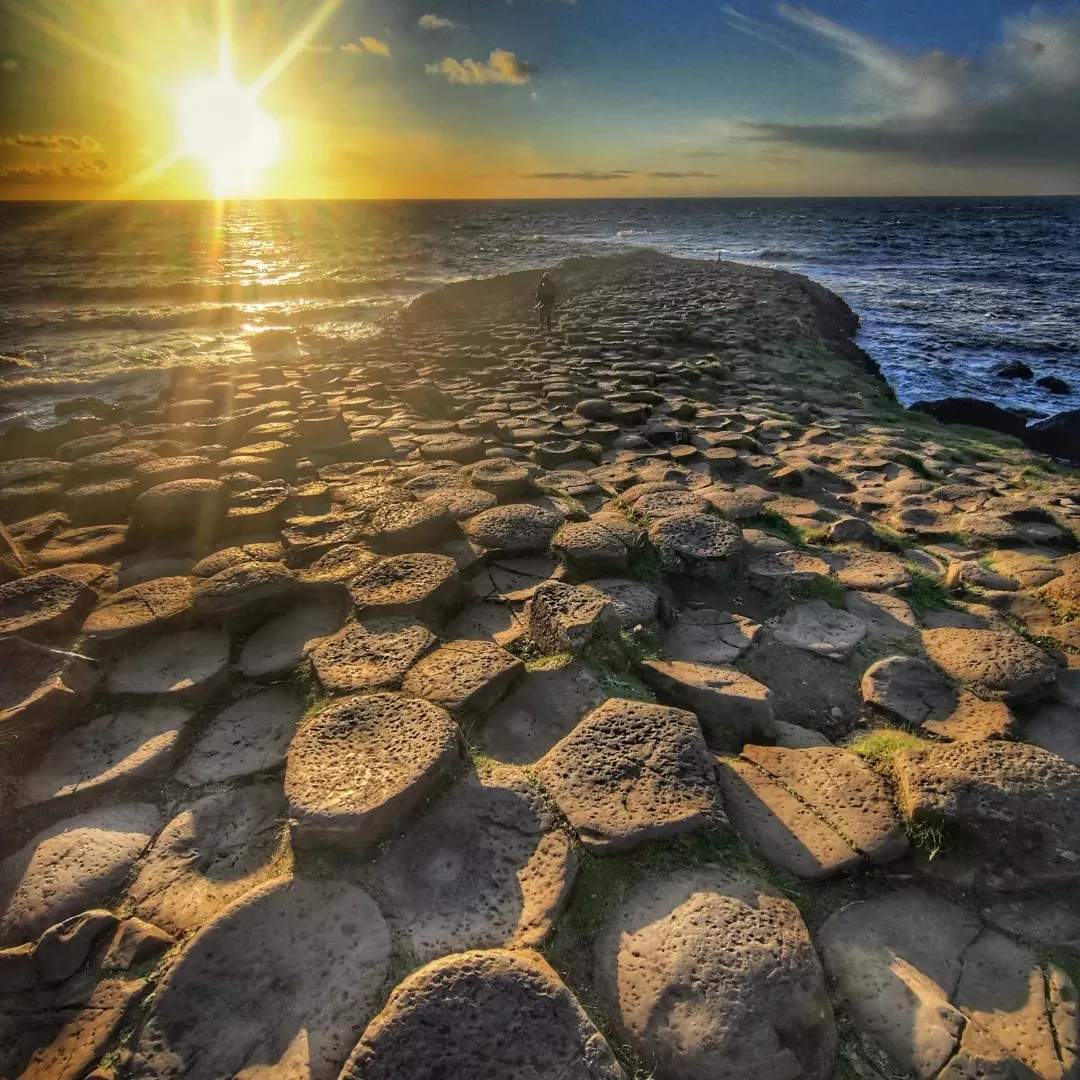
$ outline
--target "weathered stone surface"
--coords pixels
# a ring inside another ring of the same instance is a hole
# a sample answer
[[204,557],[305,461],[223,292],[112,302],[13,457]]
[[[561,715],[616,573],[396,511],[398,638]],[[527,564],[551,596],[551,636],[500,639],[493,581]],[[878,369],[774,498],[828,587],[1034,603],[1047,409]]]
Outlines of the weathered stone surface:
[[867,626],[868,636],[894,640],[908,637],[916,632],[916,618],[909,604],[902,598],[882,593],[851,591],[845,595],[845,610],[859,618]]
[[1004,742],[958,742],[921,750],[898,752],[893,758],[899,804],[905,815],[917,821],[939,824],[962,834],[978,856],[978,869],[992,886],[1004,889],[1036,888],[1045,885],[1076,883],[1080,876],[1080,768],[1035,745]]
[[566,834],[552,829],[553,817],[537,790],[516,770],[501,766],[470,773],[442,797],[424,820],[413,826],[375,866],[386,911],[408,937],[412,952],[421,962],[453,952],[502,946],[538,948],[545,940],[569,892],[577,865]]
[[27,776],[19,790],[17,805],[26,806],[69,799],[77,795],[99,795],[130,783],[159,777],[168,773],[180,753],[185,730],[194,715],[192,710],[181,706],[149,704],[127,708],[95,719],[67,733],[52,744],[41,763]]
[[920,725],[940,737],[961,741],[1008,737],[1016,726],[1016,719],[1002,702],[984,701],[955,684],[938,669],[922,660],[901,656],[893,656],[878,661],[869,667],[863,677],[861,687],[863,699],[870,706],[894,720],[914,726]]
[[222,630],[193,630],[180,632],[156,639],[136,652],[127,654],[117,661],[108,676],[107,685],[109,692],[118,695],[147,696],[163,696],[174,702],[201,703],[213,695],[227,681],[230,645],[229,635]]
[[451,612],[461,600],[461,584],[459,570],[453,558],[438,554],[419,553],[389,557],[365,569],[349,583],[348,591],[358,611],[365,616],[394,615],[409,615],[422,619],[439,619]]
[[777,720],[774,724],[774,745],[790,749],[804,749],[815,747],[832,745],[830,741],[818,731]]
[[801,877],[820,880],[854,868],[860,864],[860,855],[841,834],[783,786],[750,761],[732,756],[718,758],[716,773],[726,811],[734,828],[769,862]]
[[780,579],[796,583],[808,582],[819,577],[828,577],[831,568],[824,560],[807,552],[792,549],[764,553],[754,558],[749,565],[749,572],[756,576],[769,579]]
[[978,696],[990,700],[1004,700],[1009,703],[1024,703],[1045,696],[1053,685],[1056,673],[1049,655],[1011,630],[984,630],[939,629],[924,631],[921,637],[929,657],[950,675],[966,685]]
[[95,810],[63,821],[42,832],[0,864],[0,945],[16,944],[37,938],[48,926],[109,900],[122,884],[136,859],[140,856],[161,824],[158,812],[152,804],[127,804]]
[[265,783],[214,792],[185,807],[167,824],[147,854],[129,894],[139,915],[175,934],[183,936],[209,922],[218,912],[271,875],[271,863],[278,846],[279,826],[285,807],[279,783]]
[[1000,898],[982,910],[982,917],[988,924],[1016,939],[1044,947],[1048,944],[1080,956],[1080,907],[1072,890],[1066,889],[1059,892],[1044,890],[1034,897]]
[[309,720],[295,736],[288,754],[284,789],[289,803],[291,837],[295,848],[328,846],[357,850],[376,842],[425,797],[451,769],[459,756],[461,732],[446,711],[430,703],[387,693],[359,695],[335,701]]
[[52,984],[64,982],[83,966],[94,944],[117,926],[119,919],[108,910],[96,909],[72,916],[48,928],[37,940],[33,948],[33,966],[41,983]]
[[867,633],[867,627],[860,619],[849,613],[832,608],[825,600],[818,598],[805,603],[795,605],[787,611],[775,628],[775,636],[784,644],[836,660],[848,658]]
[[215,479],[187,479],[167,482],[146,490],[135,499],[131,513],[132,530],[137,536],[149,539],[180,537],[211,538],[221,527],[228,507],[229,491],[225,484]]
[[740,749],[747,742],[772,740],[774,716],[769,689],[734,668],[677,661],[646,660],[641,665],[641,676],[663,699],[697,714],[708,745],[716,749]]
[[661,556],[692,569],[705,565],[738,566],[743,561],[745,545],[739,527],[712,514],[698,513],[680,513],[655,521],[648,530],[649,539]]
[[303,602],[265,623],[249,636],[240,653],[238,668],[242,675],[255,681],[273,681],[289,674],[315,649],[327,639],[340,630],[345,621],[345,613],[342,605],[333,601]]
[[123,589],[99,603],[82,624],[82,632],[95,643],[123,644],[127,642],[144,642],[150,636],[167,630],[182,629],[191,621],[196,579],[183,576],[172,576],[152,579]]
[[268,618],[289,608],[300,593],[301,587],[295,576],[280,564],[252,561],[230,567],[201,582],[194,598],[193,607],[195,616],[201,621],[221,626],[233,632],[244,632],[253,629]]
[[457,533],[454,520],[444,507],[432,502],[399,501],[385,504],[375,510],[367,527],[367,531],[373,545],[381,552],[392,554],[426,550]]
[[708,824],[724,822],[710,758],[694,714],[650,703],[611,699],[588,715],[535,765],[536,773],[577,832],[584,847],[599,852],[625,851],[648,841],[683,835]]
[[34,562],[41,567],[57,567],[72,563],[111,563],[127,549],[128,543],[127,526],[115,524],[105,524],[63,531],[53,537],[35,553]]
[[482,548],[495,553],[509,555],[540,553],[546,551],[563,521],[561,515],[551,510],[527,504],[510,504],[493,508],[468,520],[462,526],[469,539]]
[[286,689],[271,688],[241,699],[219,712],[200,735],[176,773],[176,779],[193,787],[213,782],[217,783],[280,767],[285,760],[287,750],[303,712],[303,702]]
[[453,712],[483,713],[495,706],[516,681],[524,674],[524,665],[521,660],[494,643],[462,640],[448,643],[417,662],[403,679],[402,688],[405,692],[425,698]]
[[426,626],[409,616],[393,615],[359,620],[349,624],[337,634],[323,642],[312,654],[312,663],[317,677],[328,693],[347,693],[373,689],[397,689],[410,668],[438,643],[435,636]]
[[629,550],[620,538],[604,526],[593,521],[583,522],[568,522],[561,527],[552,539],[551,548],[560,554],[568,563],[584,575],[624,570],[629,561]]
[[125,971],[161,955],[175,944],[176,939],[165,931],[136,917],[130,917],[120,924],[109,945],[101,964],[102,970],[108,972]]
[[0,640],[0,731],[23,743],[34,743],[75,724],[97,685],[97,667],[90,659],[13,637]]
[[832,747],[798,749],[764,746],[745,746],[741,755],[756,765],[801,800],[830,825],[853,847],[872,862],[882,865],[901,856],[909,849],[903,824],[895,809],[890,791],[884,780],[857,755],[849,751]]
[[470,480],[474,487],[493,494],[502,502],[525,496],[536,491],[532,479],[532,467],[506,458],[495,458],[479,462],[468,470]]
[[910,575],[903,561],[896,555],[883,552],[870,553],[860,552],[858,553],[847,553],[837,558],[836,575],[841,584],[851,589],[866,591],[883,591],[906,586],[910,581]]
[[701,514],[709,512],[713,505],[707,500],[690,491],[678,488],[674,489],[648,492],[633,500],[632,506],[634,515],[646,521],[653,521],[676,514]]
[[0,584],[0,637],[16,635],[25,640],[48,643],[73,636],[87,614],[97,602],[97,594],[88,584],[55,574],[44,572]]
[[495,601],[482,601],[468,606],[445,626],[444,635],[447,640],[471,640],[492,641],[506,648],[527,634],[527,629],[523,620],[512,605]]
[[995,931],[983,928],[976,918],[958,906],[917,890],[906,890],[842,908],[825,923],[818,936],[824,962],[857,1029],[883,1047],[898,1064],[923,1080],[1009,1080],[1015,1076],[1062,1080],[1074,1074],[1077,1042],[1076,991],[1060,968],[1040,965],[1032,953]]
[[589,581],[585,587],[599,593],[609,601],[615,610],[621,629],[632,630],[639,625],[645,628],[654,627],[659,614],[660,598],[656,590],[640,582],[618,578],[597,578]]
[[762,627],[749,618],[710,608],[690,608],[680,614],[664,640],[664,651],[674,660],[697,664],[727,665],[736,661],[755,641]]
[[132,1075],[147,1080],[178,1080],[193,1076],[253,1078],[272,1075],[281,1080],[333,1080],[376,1005],[391,958],[391,937],[375,904],[361,888],[350,883],[289,877],[271,882],[246,894],[191,940],[160,984],[135,1047]]
[[347,584],[366,569],[380,561],[381,557],[361,544],[340,544],[329,549],[308,567],[296,570],[296,575],[306,593],[319,597],[337,598],[345,596]]
[[823,972],[806,927],[794,905],[758,879],[717,868],[704,868],[645,882],[617,910],[595,942],[597,988],[613,1013],[620,1032],[643,1060],[653,1063],[657,1075],[718,1080],[758,1080],[783,1077],[792,1080],[830,1080],[838,1040]]
[[530,638],[538,648],[547,653],[570,652],[578,656],[598,637],[618,634],[620,627],[618,614],[612,604],[603,594],[584,586],[577,586],[551,581],[540,585],[526,605],[523,616]]
[[488,714],[476,738],[487,753],[504,762],[530,763],[540,758],[575,727],[582,718],[606,700],[606,693],[589,671],[577,661],[560,668],[527,672],[516,687]]
[[1027,725],[1024,734],[1026,740],[1064,758],[1073,764],[1080,766],[1080,710],[1073,706],[1061,704],[1050,704],[1042,707]]
[[341,1080],[398,1080],[405,1077],[557,1077],[561,1080],[623,1080],[624,1075],[607,1045],[565,985],[542,957],[529,951],[493,950],[452,955],[435,961],[411,975],[395,989],[382,1012],[369,1025],[341,1073]]

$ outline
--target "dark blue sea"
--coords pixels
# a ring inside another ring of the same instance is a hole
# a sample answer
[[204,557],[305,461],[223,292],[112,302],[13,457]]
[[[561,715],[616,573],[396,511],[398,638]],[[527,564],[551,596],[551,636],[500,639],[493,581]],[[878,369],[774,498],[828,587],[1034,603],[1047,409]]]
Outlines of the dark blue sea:
[[[722,258],[790,269],[810,276],[844,297],[862,319],[861,345],[877,359],[902,401],[970,394],[1044,415],[1080,407],[1080,199],[1033,198],[887,199],[751,199],[413,203],[303,202],[47,204],[0,204],[0,352],[29,364],[3,376],[1,425],[23,417],[42,422],[58,397],[95,389],[111,396],[151,389],[170,365],[246,358],[248,336],[267,327],[295,326],[347,338],[371,334],[377,319],[440,283],[554,263],[574,254],[612,254],[642,245],[700,260]],[[995,367],[1020,359],[1035,372],[1029,381],[995,378]],[[1035,384],[1044,375],[1063,379],[1072,392],[1056,395]]]

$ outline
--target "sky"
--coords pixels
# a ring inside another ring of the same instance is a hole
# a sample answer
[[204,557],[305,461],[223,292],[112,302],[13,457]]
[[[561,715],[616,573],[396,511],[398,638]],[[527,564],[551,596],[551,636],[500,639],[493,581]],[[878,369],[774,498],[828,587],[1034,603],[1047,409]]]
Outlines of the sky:
[[[210,0],[0,0],[0,199],[205,198],[216,194],[298,198],[474,198],[1080,194],[1080,0],[1034,7],[1005,0],[819,0],[806,5],[767,0]],[[220,72],[223,39],[228,42],[228,69],[239,86],[252,88],[271,138],[212,83],[192,84]]]

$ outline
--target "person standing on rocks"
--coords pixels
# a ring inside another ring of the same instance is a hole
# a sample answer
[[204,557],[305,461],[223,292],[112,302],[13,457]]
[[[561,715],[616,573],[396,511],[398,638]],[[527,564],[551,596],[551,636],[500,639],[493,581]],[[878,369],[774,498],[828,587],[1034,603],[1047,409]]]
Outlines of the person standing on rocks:
[[557,290],[549,272],[545,272],[536,291],[534,310],[540,310],[540,323],[541,329],[546,329],[549,333],[552,329],[552,314],[557,294]]

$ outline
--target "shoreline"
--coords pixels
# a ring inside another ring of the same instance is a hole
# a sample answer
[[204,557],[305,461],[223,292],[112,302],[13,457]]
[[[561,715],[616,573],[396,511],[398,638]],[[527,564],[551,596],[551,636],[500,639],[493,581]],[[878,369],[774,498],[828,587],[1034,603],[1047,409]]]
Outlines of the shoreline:
[[[501,1048],[508,1025],[557,1001],[565,1048],[539,1039],[537,1075],[637,1076],[649,1062],[712,1041],[751,1078],[798,1071],[808,1080],[842,1080],[922,1067],[906,1031],[944,1015],[934,1052],[1011,1069],[1036,1058],[1066,1076],[1080,1024],[1064,1005],[1076,1000],[1075,943],[1080,808],[1080,475],[991,432],[949,427],[901,407],[871,358],[853,343],[858,321],[839,297],[792,272],[642,253],[561,264],[554,332],[540,332],[531,300],[536,271],[457,283],[423,295],[373,337],[304,357],[290,332],[269,332],[248,365],[175,369],[161,399],[118,407],[85,399],[55,428],[0,437],[0,948],[13,993],[0,988],[8,1072],[79,1078],[98,1062],[113,1077],[286,1070],[303,1080],[337,1077],[363,1032],[400,1031],[402,996],[421,990],[428,1029],[453,1032],[461,1016],[429,989],[449,971],[489,1004],[469,1015]],[[684,1005],[656,1029],[637,1025],[616,976],[642,954],[649,995]],[[948,964],[973,972],[984,1031],[961,1046],[967,1000],[934,968],[940,926],[950,927]],[[461,1076],[493,1068],[486,1048],[460,1047]],[[512,992],[513,1015],[496,1023],[489,1013]],[[664,932],[625,947],[622,937],[656,925]],[[980,933],[996,952],[967,949]]]

